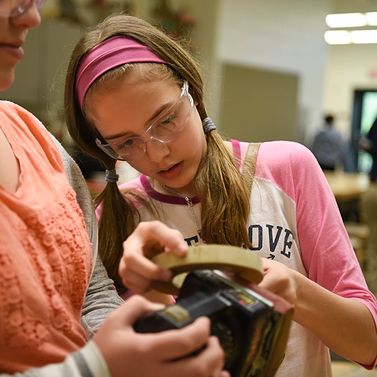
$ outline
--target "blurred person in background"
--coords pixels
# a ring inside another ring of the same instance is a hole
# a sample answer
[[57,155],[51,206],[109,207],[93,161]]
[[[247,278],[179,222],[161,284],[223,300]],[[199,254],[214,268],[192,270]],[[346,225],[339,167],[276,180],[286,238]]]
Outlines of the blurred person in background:
[[335,128],[335,118],[333,115],[329,114],[324,117],[323,126],[315,136],[312,145],[312,151],[318,162],[323,170],[328,170],[333,171],[337,168],[343,168],[344,166],[346,150],[346,144],[344,139],[339,130]]

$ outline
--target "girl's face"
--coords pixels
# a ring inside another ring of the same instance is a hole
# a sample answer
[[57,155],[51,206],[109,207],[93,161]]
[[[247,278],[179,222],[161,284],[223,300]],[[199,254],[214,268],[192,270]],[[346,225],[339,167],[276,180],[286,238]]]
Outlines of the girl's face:
[[[0,91],[8,89],[12,84],[14,80],[14,73],[16,64],[22,59],[24,52],[22,47],[26,39],[27,34],[30,28],[38,26],[41,20],[36,2],[34,0],[30,1],[14,1],[13,4],[22,6],[25,3],[30,3],[25,12],[17,16],[13,17],[7,16],[9,9],[4,6],[0,10],[5,13],[0,15]],[[13,3],[11,2],[4,2],[7,3]]]
[[[118,147],[139,144],[141,148],[145,147],[145,152],[136,158],[132,155],[127,159],[131,166],[140,172],[156,180],[162,185],[186,194],[196,194],[193,190],[193,181],[198,169],[201,160],[206,150],[206,142],[200,117],[195,106],[186,95],[181,96],[182,87],[172,80],[149,81],[137,78],[138,73],[133,72],[113,88],[101,91],[94,91],[87,97],[88,112],[97,129],[107,143],[115,143]],[[169,139],[163,143],[150,138],[151,134],[158,139],[172,123],[179,129],[167,137],[161,136],[161,139]]]

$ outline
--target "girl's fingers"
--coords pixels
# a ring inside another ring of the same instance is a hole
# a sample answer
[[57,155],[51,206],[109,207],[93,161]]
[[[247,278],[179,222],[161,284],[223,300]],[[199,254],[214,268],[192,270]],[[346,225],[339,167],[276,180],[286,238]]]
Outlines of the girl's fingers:
[[125,275],[122,279],[123,284],[134,292],[137,293],[143,293],[150,289],[152,280],[146,279],[145,277],[130,270],[127,270]]
[[182,234],[178,231],[170,228],[166,225],[158,221],[152,221],[148,222],[143,222],[138,225],[134,232],[134,233],[139,239],[139,243],[138,247],[142,248],[146,257],[155,255],[159,252],[171,252],[177,255],[185,255],[187,251],[187,245],[183,238]]
[[171,274],[169,272],[143,256],[138,254],[129,254],[126,249],[120,262],[119,269],[119,273],[122,279],[127,279],[127,275],[132,272],[145,278],[149,280],[160,280],[167,281],[171,278]]
[[151,281],[156,280],[169,281],[171,278],[171,273],[152,262],[149,258],[162,252],[171,252],[177,255],[185,255],[187,251],[187,245],[184,241],[181,233],[168,227],[160,222],[155,221],[140,223],[135,230],[123,244],[123,254],[118,271],[123,283],[138,292],[143,292],[149,288]]
[[202,348],[207,343],[210,332],[210,323],[209,319],[205,317],[201,317],[192,324],[180,329],[167,330],[156,334],[144,334],[145,336],[149,336],[148,343],[154,351],[154,353],[157,359],[173,360],[190,354]]

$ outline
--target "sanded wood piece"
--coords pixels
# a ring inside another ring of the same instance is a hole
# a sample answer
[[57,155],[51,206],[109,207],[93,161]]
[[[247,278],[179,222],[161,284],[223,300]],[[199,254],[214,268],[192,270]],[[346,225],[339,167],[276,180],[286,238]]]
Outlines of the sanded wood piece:
[[[262,280],[263,276],[263,269],[260,257],[243,248],[227,245],[204,244],[206,245],[189,246],[187,255],[183,257],[179,257],[173,254],[168,253],[160,254],[152,258],[155,263],[171,271],[174,278],[177,275],[199,269],[217,269],[227,272],[231,272],[244,279],[256,284]],[[174,294],[178,294],[179,286],[175,285],[174,280],[171,283],[157,282],[153,284],[153,288],[165,293]]]

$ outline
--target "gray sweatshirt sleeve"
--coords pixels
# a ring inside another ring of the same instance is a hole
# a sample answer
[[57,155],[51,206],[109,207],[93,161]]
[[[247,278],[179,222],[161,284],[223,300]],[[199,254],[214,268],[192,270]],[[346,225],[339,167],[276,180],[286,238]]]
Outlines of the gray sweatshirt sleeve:
[[100,326],[108,315],[115,309],[121,305],[123,301],[117,293],[113,281],[109,278],[100,258],[98,256],[97,223],[94,210],[93,202],[85,181],[78,166],[60,144],[56,141],[57,145],[60,150],[63,160],[66,173],[69,181],[76,193],[78,202],[84,214],[86,224],[90,240],[92,244],[93,252],[94,267],[85,300],[82,312],[82,322],[87,331],[88,336],[91,337]]
[[113,281],[109,278],[100,258],[97,257],[94,269],[87,293],[82,312],[82,322],[86,330],[89,337],[91,337],[100,326],[109,314],[123,303],[123,301],[117,293]]

